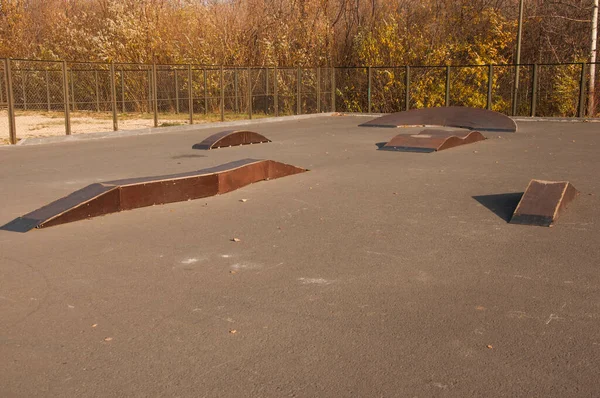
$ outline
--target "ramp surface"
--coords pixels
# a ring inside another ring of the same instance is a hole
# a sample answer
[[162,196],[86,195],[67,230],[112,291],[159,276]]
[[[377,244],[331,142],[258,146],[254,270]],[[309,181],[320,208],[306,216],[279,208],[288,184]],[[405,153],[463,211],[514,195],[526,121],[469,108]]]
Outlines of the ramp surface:
[[552,226],[569,203],[575,199],[579,193],[569,182],[559,182],[536,180],[531,180],[512,217],[510,223],[517,224],[540,226]]
[[258,133],[246,130],[227,130],[229,131],[224,131],[211,135],[201,142],[193,145],[193,149],[208,150],[218,148],[254,144],[267,143],[272,141]]
[[381,148],[380,150],[429,153],[484,140],[486,139],[479,131],[450,131],[426,129],[417,134],[413,135],[400,134],[396,136]]
[[94,184],[88,186],[41,208],[16,219],[6,225],[2,229],[21,232],[25,232],[34,228],[42,228],[90,218],[106,214],[143,207],[196,199],[229,192],[258,181],[272,179],[305,172],[305,169],[270,160],[244,159],[211,168],[184,173],[160,176],[126,179]]
[[360,125],[364,127],[398,127],[421,126],[440,126],[462,128],[473,130],[500,132],[516,132],[517,127],[515,122],[510,118],[500,113],[484,109],[452,106],[450,107],[441,107],[417,109],[385,115]]

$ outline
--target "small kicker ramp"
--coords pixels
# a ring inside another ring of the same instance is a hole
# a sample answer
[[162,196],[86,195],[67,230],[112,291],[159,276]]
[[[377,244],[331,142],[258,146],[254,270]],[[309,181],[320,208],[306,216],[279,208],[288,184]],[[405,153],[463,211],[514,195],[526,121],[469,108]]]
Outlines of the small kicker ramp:
[[273,179],[305,172],[305,169],[270,160],[244,159],[211,168],[184,173],[161,176],[127,179],[93,184],[12,221],[0,228],[8,231],[25,232],[34,228],[42,228],[90,218],[111,213],[143,207],[196,199],[226,193],[259,181]]
[[396,136],[391,140],[378,150],[430,153],[447,149],[484,140],[486,139],[479,131],[450,131],[426,129],[417,134],[413,135],[400,134]]
[[497,112],[484,109],[453,106],[448,107],[440,107],[417,109],[385,115],[360,125],[362,127],[392,127],[439,126],[461,128],[472,130],[488,131],[493,132],[516,132],[517,126],[515,122],[507,116]]
[[531,180],[518,205],[510,221],[513,224],[518,224],[551,227],[561,214],[561,213],[567,206],[571,202],[578,196],[579,192],[568,182],[559,182],[536,180]]
[[265,143],[272,142],[262,135],[255,132],[244,130],[229,130],[227,131],[223,131],[212,135],[208,137],[201,142],[193,145],[193,149],[207,150],[225,147]]

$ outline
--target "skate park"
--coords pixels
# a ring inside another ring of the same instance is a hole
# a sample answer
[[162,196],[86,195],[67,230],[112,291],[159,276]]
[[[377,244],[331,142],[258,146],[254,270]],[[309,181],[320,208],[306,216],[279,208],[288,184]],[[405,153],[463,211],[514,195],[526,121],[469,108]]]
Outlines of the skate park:
[[[3,356],[1,389],[32,396],[59,391],[66,394],[137,396],[182,393],[178,386],[185,380],[187,394],[234,396],[298,395],[303,396],[393,395],[414,396],[483,396],[487,395],[588,396],[597,392],[594,364],[600,349],[597,269],[600,195],[597,123],[515,120],[516,132],[477,130],[486,139],[433,152],[378,150],[397,135],[437,137],[422,131],[435,128],[454,132],[457,126],[364,127],[378,115],[325,114],[229,127],[186,128],[135,135],[0,147],[2,198],[0,216],[3,268],[1,301]],[[281,178],[259,177],[250,184],[220,194],[138,208],[28,231],[14,228],[14,220],[91,185],[152,176],[175,176],[237,162],[243,159],[269,160],[304,170]],[[509,222],[532,179],[570,183],[579,192],[550,228]],[[226,130],[251,130],[271,141],[205,150],[193,146]]]

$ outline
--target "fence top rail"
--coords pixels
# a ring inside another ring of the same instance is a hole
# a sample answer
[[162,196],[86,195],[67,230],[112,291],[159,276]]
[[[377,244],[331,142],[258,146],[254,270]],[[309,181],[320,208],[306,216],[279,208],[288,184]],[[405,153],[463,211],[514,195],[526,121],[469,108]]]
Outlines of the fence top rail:
[[[522,63],[518,64],[514,63],[497,64],[493,63],[489,64],[465,64],[411,65],[353,65],[331,66],[279,66],[275,65],[255,66],[223,65],[193,64],[195,63],[179,64],[160,64],[144,63],[122,62],[78,61],[45,60],[39,59],[9,58],[0,58],[0,60],[8,60],[19,63],[23,62],[57,64],[61,64],[65,62],[69,65],[88,65],[92,66],[99,65],[108,67],[112,64],[116,67],[120,69],[126,66],[136,66],[150,69],[154,66],[158,68],[170,68],[170,70],[186,70],[190,67],[194,70],[240,70],[244,69],[261,70],[269,69],[290,70],[295,70],[299,69],[303,70],[320,68],[325,69],[365,69],[369,68],[380,69],[423,68],[445,68],[449,67],[453,68],[500,67],[521,67],[544,66],[599,65],[600,61],[594,62],[582,62]],[[18,70],[27,68],[14,68]]]

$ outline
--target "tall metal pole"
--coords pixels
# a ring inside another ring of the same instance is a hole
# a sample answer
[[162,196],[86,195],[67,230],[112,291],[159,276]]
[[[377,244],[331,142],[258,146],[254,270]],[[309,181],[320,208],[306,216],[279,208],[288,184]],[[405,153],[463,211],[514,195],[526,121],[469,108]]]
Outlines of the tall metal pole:
[[368,113],[371,113],[372,107],[372,69],[370,65],[368,68],[367,66],[368,84],[367,91],[368,109]]
[[301,94],[302,74],[301,68],[297,68],[297,99],[296,103],[297,107],[297,115],[301,115],[301,103],[302,99]]
[[521,51],[522,29],[523,20],[524,4],[524,0],[520,0],[519,7],[519,18],[518,23],[516,59],[515,74],[514,92],[512,108],[512,115],[516,117],[518,106],[518,100],[519,78],[519,68]]
[[10,143],[14,145],[17,143],[16,126],[15,119],[13,89],[12,83],[11,60],[6,58],[4,61],[4,69],[6,82],[5,86],[8,111],[9,133],[9,137]]
[[588,100],[588,117],[595,117],[595,81],[596,65],[595,65],[597,54],[597,42],[598,20],[598,16],[599,0],[594,0],[593,8],[591,42],[590,65],[590,72]]

